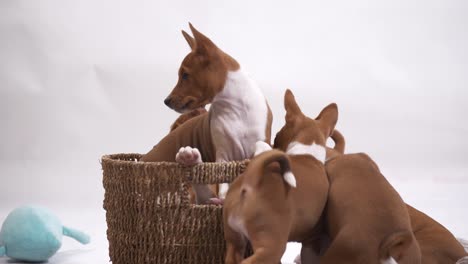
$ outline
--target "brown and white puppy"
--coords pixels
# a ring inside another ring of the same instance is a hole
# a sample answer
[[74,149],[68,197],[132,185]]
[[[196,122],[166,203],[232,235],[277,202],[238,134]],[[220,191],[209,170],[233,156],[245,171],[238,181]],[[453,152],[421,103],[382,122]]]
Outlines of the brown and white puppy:
[[[320,260],[320,263],[394,263],[394,259],[402,261],[398,263],[420,263],[420,255],[418,246],[413,237],[409,216],[404,203],[396,192],[380,173],[376,165],[364,154],[343,155],[328,152],[333,157],[326,165],[330,188],[325,216],[328,229],[328,233],[331,238],[331,246]],[[287,122],[286,126],[279,132],[275,139],[275,147],[286,151],[291,148],[292,141],[289,135],[293,135],[304,129],[303,124],[308,122],[295,121],[295,123]],[[290,120],[309,120],[300,110],[291,94],[291,100],[296,106],[296,112],[288,111]],[[303,248],[301,253],[302,263],[312,263],[302,255],[314,255],[318,250],[313,251]],[[327,126],[322,127],[318,124],[323,135],[328,136],[334,131]],[[317,118],[318,122],[324,118],[324,114],[331,113],[323,111]],[[336,109],[336,105],[332,106]]]
[[[456,239],[452,233],[439,223],[424,213],[407,204],[407,209],[410,217],[413,233],[420,248],[421,254],[421,263],[428,264],[463,263],[464,260],[468,264],[468,254],[460,241]],[[332,137],[336,144],[334,149],[327,148],[327,160],[331,159],[344,153],[344,137],[336,129],[331,137]],[[296,257],[296,263],[300,263],[300,259]],[[321,250],[325,250],[330,245],[327,245]],[[467,247],[468,249],[468,243],[466,243]],[[337,151],[338,149],[342,151]]]
[[[321,231],[320,225],[322,212],[325,206],[328,189],[328,183],[324,168],[324,164],[326,152],[325,147],[326,138],[331,134],[337,121],[337,109],[335,104],[331,104],[323,110],[319,119],[313,120],[303,115],[294,100],[292,93],[288,90],[285,96],[286,124],[276,136],[284,142],[289,141],[285,146],[288,152],[273,150],[264,143],[257,143],[256,155],[250,162],[245,172],[238,177],[232,184],[227,194],[223,209],[224,231],[227,247],[225,263],[279,263],[288,241],[295,241],[303,243],[303,253],[316,248],[315,244]],[[251,242],[254,252],[252,256],[243,260],[245,246],[247,241]],[[310,260],[305,256],[306,261]]]
[[[427,215],[407,204],[407,209],[410,217],[413,233],[420,248],[421,254],[421,263],[427,264],[464,263],[468,263],[468,254],[463,246],[463,244],[454,237],[452,233],[439,223]],[[336,129],[332,137],[336,143],[335,149],[328,148],[327,149],[327,160],[331,159],[344,153],[344,138]],[[328,235],[324,235],[325,240],[322,244],[321,251],[326,251],[329,246]],[[301,263],[300,255],[296,258],[295,263]],[[336,149],[342,149],[341,153],[335,150]]]
[[[186,165],[192,165],[202,161],[201,156],[205,161],[220,162],[249,159],[253,156],[256,141],[270,142],[272,117],[269,107],[263,94],[257,85],[241,67],[237,61],[217,47],[211,40],[197,30],[190,24],[193,37],[182,31],[185,38],[192,50],[184,59],[180,67],[178,82],[170,94],[165,100],[165,104],[176,111],[183,113],[212,103],[207,114],[202,114],[187,121],[174,130],[164,138],[150,151],[142,157],[141,161],[176,161],[177,153],[177,161]],[[215,196],[206,185],[202,186],[197,191],[197,196],[210,197]],[[223,186],[220,196],[224,196],[227,187]],[[204,203],[204,199],[196,198],[199,202]]]
[[[407,204],[407,209],[410,217],[413,233],[420,248],[421,254],[421,263],[428,264],[436,264],[455,263],[458,259],[462,264],[463,258],[468,264],[468,254],[460,241],[457,240],[452,233],[439,223],[427,215]],[[344,153],[344,138],[336,129],[332,137],[336,144],[334,149],[327,148],[327,160],[331,159]],[[330,245],[326,245],[321,251],[325,250]],[[300,263],[298,257],[295,262]],[[340,149],[342,151],[336,151],[336,149]]]
[[[345,139],[343,135],[335,128],[330,137],[334,142],[334,146],[333,148],[326,146],[326,161],[337,156],[344,154],[345,150]],[[329,238],[324,229],[322,233],[316,244],[316,248],[309,253],[308,259],[311,259],[315,261],[303,262],[309,264],[319,264],[320,255],[329,247]],[[298,254],[293,262],[297,264],[302,264],[301,258],[301,254]]]

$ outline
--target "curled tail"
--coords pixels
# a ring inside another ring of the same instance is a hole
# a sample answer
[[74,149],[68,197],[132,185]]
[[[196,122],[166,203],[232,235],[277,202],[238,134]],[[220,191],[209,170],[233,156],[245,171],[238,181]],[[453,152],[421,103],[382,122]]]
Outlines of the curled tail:
[[379,251],[379,257],[382,263],[397,263],[395,260],[401,259],[400,258],[410,246],[413,241],[413,237],[412,232],[408,231],[400,231],[389,235],[384,239],[380,246]]
[[270,164],[274,162],[278,162],[280,164],[281,174],[285,183],[290,186],[294,188],[296,187],[296,179],[291,170],[290,161],[288,157],[284,152],[277,150],[271,150],[260,154],[253,159],[249,164],[250,168],[254,168],[254,170],[260,171],[251,177],[247,177],[244,181],[251,186],[256,187],[262,182],[263,178],[263,172],[266,167]]
[[335,129],[330,137],[332,138],[335,144],[333,149],[341,153],[342,154],[344,154],[345,148],[345,141],[344,137],[339,131]]
[[79,242],[83,244],[87,244],[90,242],[90,238],[89,235],[88,235],[83,232],[70,228],[64,226],[63,229],[63,235],[73,238]]
[[0,246],[0,257],[5,255],[6,253],[6,251],[5,246]]

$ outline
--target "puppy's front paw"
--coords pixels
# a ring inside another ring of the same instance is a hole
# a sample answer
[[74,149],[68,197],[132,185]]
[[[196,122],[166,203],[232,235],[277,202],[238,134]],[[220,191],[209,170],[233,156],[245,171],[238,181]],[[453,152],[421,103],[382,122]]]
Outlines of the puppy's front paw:
[[188,166],[197,164],[202,163],[202,160],[201,155],[198,149],[187,146],[188,147],[183,147],[179,149],[178,153],[176,155],[176,162]]

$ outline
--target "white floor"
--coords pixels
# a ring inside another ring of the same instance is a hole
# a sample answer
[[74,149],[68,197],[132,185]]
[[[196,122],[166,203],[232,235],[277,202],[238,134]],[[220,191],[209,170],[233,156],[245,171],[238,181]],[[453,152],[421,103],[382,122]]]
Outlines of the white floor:
[[[405,172],[391,171],[383,172],[396,175],[391,182],[407,202],[427,213],[444,225],[458,237],[468,238],[468,212],[466,204],[467,198],[468,181],[464,170],[454,170],[445,178],[438,178],[433,175],[440,175],[443,171],[432,171],[427,174],[427,182],[415,182],[410,179],[411,172],[405,169]],[[106,236],[105,212],[102,208],[102,200],[98,199],[92,203],[88,203],[87,208],[81,205],[72,207],[66,206],[60,200],[49,202],[45,202],[47,207],[51,208],[61,219],[65,225],[84,230],[92,236],[92,243],[84,246],[69,238],[64,238],[62,248],[48,263],[53,264],[86,264],[109,263],[108,246]],[[290,243],[282,259],[283,263],[292,263],[300,248],[300,244]],[[0,206],[0,223],[4,220],[8,212],[16,206],[15,200],[3,200]],[[0,264],[10,263],[7,258],[0,258]]]

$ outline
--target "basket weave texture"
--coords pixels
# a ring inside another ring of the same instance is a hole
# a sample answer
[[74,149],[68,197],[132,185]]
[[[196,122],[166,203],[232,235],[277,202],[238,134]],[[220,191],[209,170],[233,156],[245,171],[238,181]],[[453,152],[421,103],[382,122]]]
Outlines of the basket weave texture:
[[224,262],[225,248],[222,220],[222,207],[211,205],[195,205],[190,203],[188,191],[190,184],[187,179],[190,175],[193,183],[213,184],[218,183],[230,183],[245,170],[247,161],[220,163],[205,163],[190,167],[185,167],[176,163],[164,162],[138,162],[142,154],[114,154],[102,156],[103,182],[105,191],[104,208],[106,210],[107,232],[110,259],[113,264],[136,264],[155,263],[162,264],[169,263],[218,264]]

